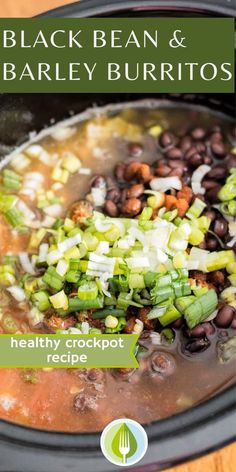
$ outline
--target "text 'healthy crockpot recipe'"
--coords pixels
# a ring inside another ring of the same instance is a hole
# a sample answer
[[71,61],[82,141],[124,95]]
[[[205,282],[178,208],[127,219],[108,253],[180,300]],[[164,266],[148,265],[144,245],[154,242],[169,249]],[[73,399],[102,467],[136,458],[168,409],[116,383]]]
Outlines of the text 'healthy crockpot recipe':
[[201,402],[235,381],[236,327],[236,263],[235,258],[236,236],[236,162],[235,131],[230,120],[222,115],[213,114],[206,109],[177,106],[162,106],[157,102],[146,101],[94,110],[54,127],[7,158],[3,164],[0,176],[0,333],[67,333],[71,334],[136,333],[139,337],[135,353],[140,364],[140,369],[0,369],[0,417],[39,428],[69,431],[99,431],[111,420],[126,416],[145,423],[174,414]]

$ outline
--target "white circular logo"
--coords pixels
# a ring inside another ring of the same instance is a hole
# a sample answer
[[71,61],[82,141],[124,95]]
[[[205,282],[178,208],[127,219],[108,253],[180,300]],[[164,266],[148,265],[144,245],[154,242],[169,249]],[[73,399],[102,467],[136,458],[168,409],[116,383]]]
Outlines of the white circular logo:
[[124,418],[113,421],[106,426],[101,435],[100,443],[102,452],[106,459],[112,463],[119,466],[130,466],[135,464],[141,460],[147,451],[148,443],[147,435],[145,429],[137,422],[133,420]]

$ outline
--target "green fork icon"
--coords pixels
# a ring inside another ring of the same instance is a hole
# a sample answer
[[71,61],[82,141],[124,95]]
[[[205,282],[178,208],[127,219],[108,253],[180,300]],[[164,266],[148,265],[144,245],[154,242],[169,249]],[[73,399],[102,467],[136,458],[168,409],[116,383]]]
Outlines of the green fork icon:
[[130,451],[130,442],[129,431],[125,428],[120,432],[119,443],[119,449],[120,453],[122,456],[122,463],[125,464],[126,464],[127,460],[127,455]]

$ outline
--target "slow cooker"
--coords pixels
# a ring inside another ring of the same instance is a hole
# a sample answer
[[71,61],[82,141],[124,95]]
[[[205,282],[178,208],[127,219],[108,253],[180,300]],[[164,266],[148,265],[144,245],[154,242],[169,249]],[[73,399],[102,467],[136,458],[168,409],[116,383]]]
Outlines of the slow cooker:
[[[130,470],[140,472],[154,472],[200,456],[232,442],[235,438],[236,412],[236,385],[233,385],[210,399],[184,412],[165,419],[145,425],[149,440],[148,451],[140,463]],[[0,420],[0,471],[5,472],[85,472],[111,472],[117,468],[104,459],[99,446],[100,433],[64,433],[38,430]],[[71,109],[77,114],[95,103],[100,105],[148,97],[148,95],[120,94],[115,95],[105,94],[54,94],[50,96],[50,107],[48,107],[48,94],[13,94],[9,95],[0,95],[0,159],[18,145],[24,142],[32,131],[38,131],[50,124],[52,119],[58,121],[69,116]],[[173,16],[235,16],[233,1],[214,0],[202,1],[174,1],[168,0],[126,1],[85,0],[46,13],[41,16],[54,17],[144,16],[148,17]],[[187,94],[151,94],[155,98],[206,106],[211,109],[221,111],[230,116],[234,115],[234,96],[230,94],[221,95]]]

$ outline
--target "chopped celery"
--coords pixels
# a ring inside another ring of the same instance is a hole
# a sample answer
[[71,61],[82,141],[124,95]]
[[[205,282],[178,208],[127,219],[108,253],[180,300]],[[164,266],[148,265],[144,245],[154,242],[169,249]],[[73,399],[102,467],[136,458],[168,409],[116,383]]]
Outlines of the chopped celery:
[[181,314],[174,305],[169,305],[165,313],[161,316],[160,316],[159,320],[162,326],[165,326],[170,324],[171,323],[172,323],[181,317]]
[[194,302],[187,307],[184,311],[184,316],[188,326],[191,329],[206,319],[216,308],[218,303],[218,299],[215,290],[211,289],[206,293],[201,296],[196,298]]

